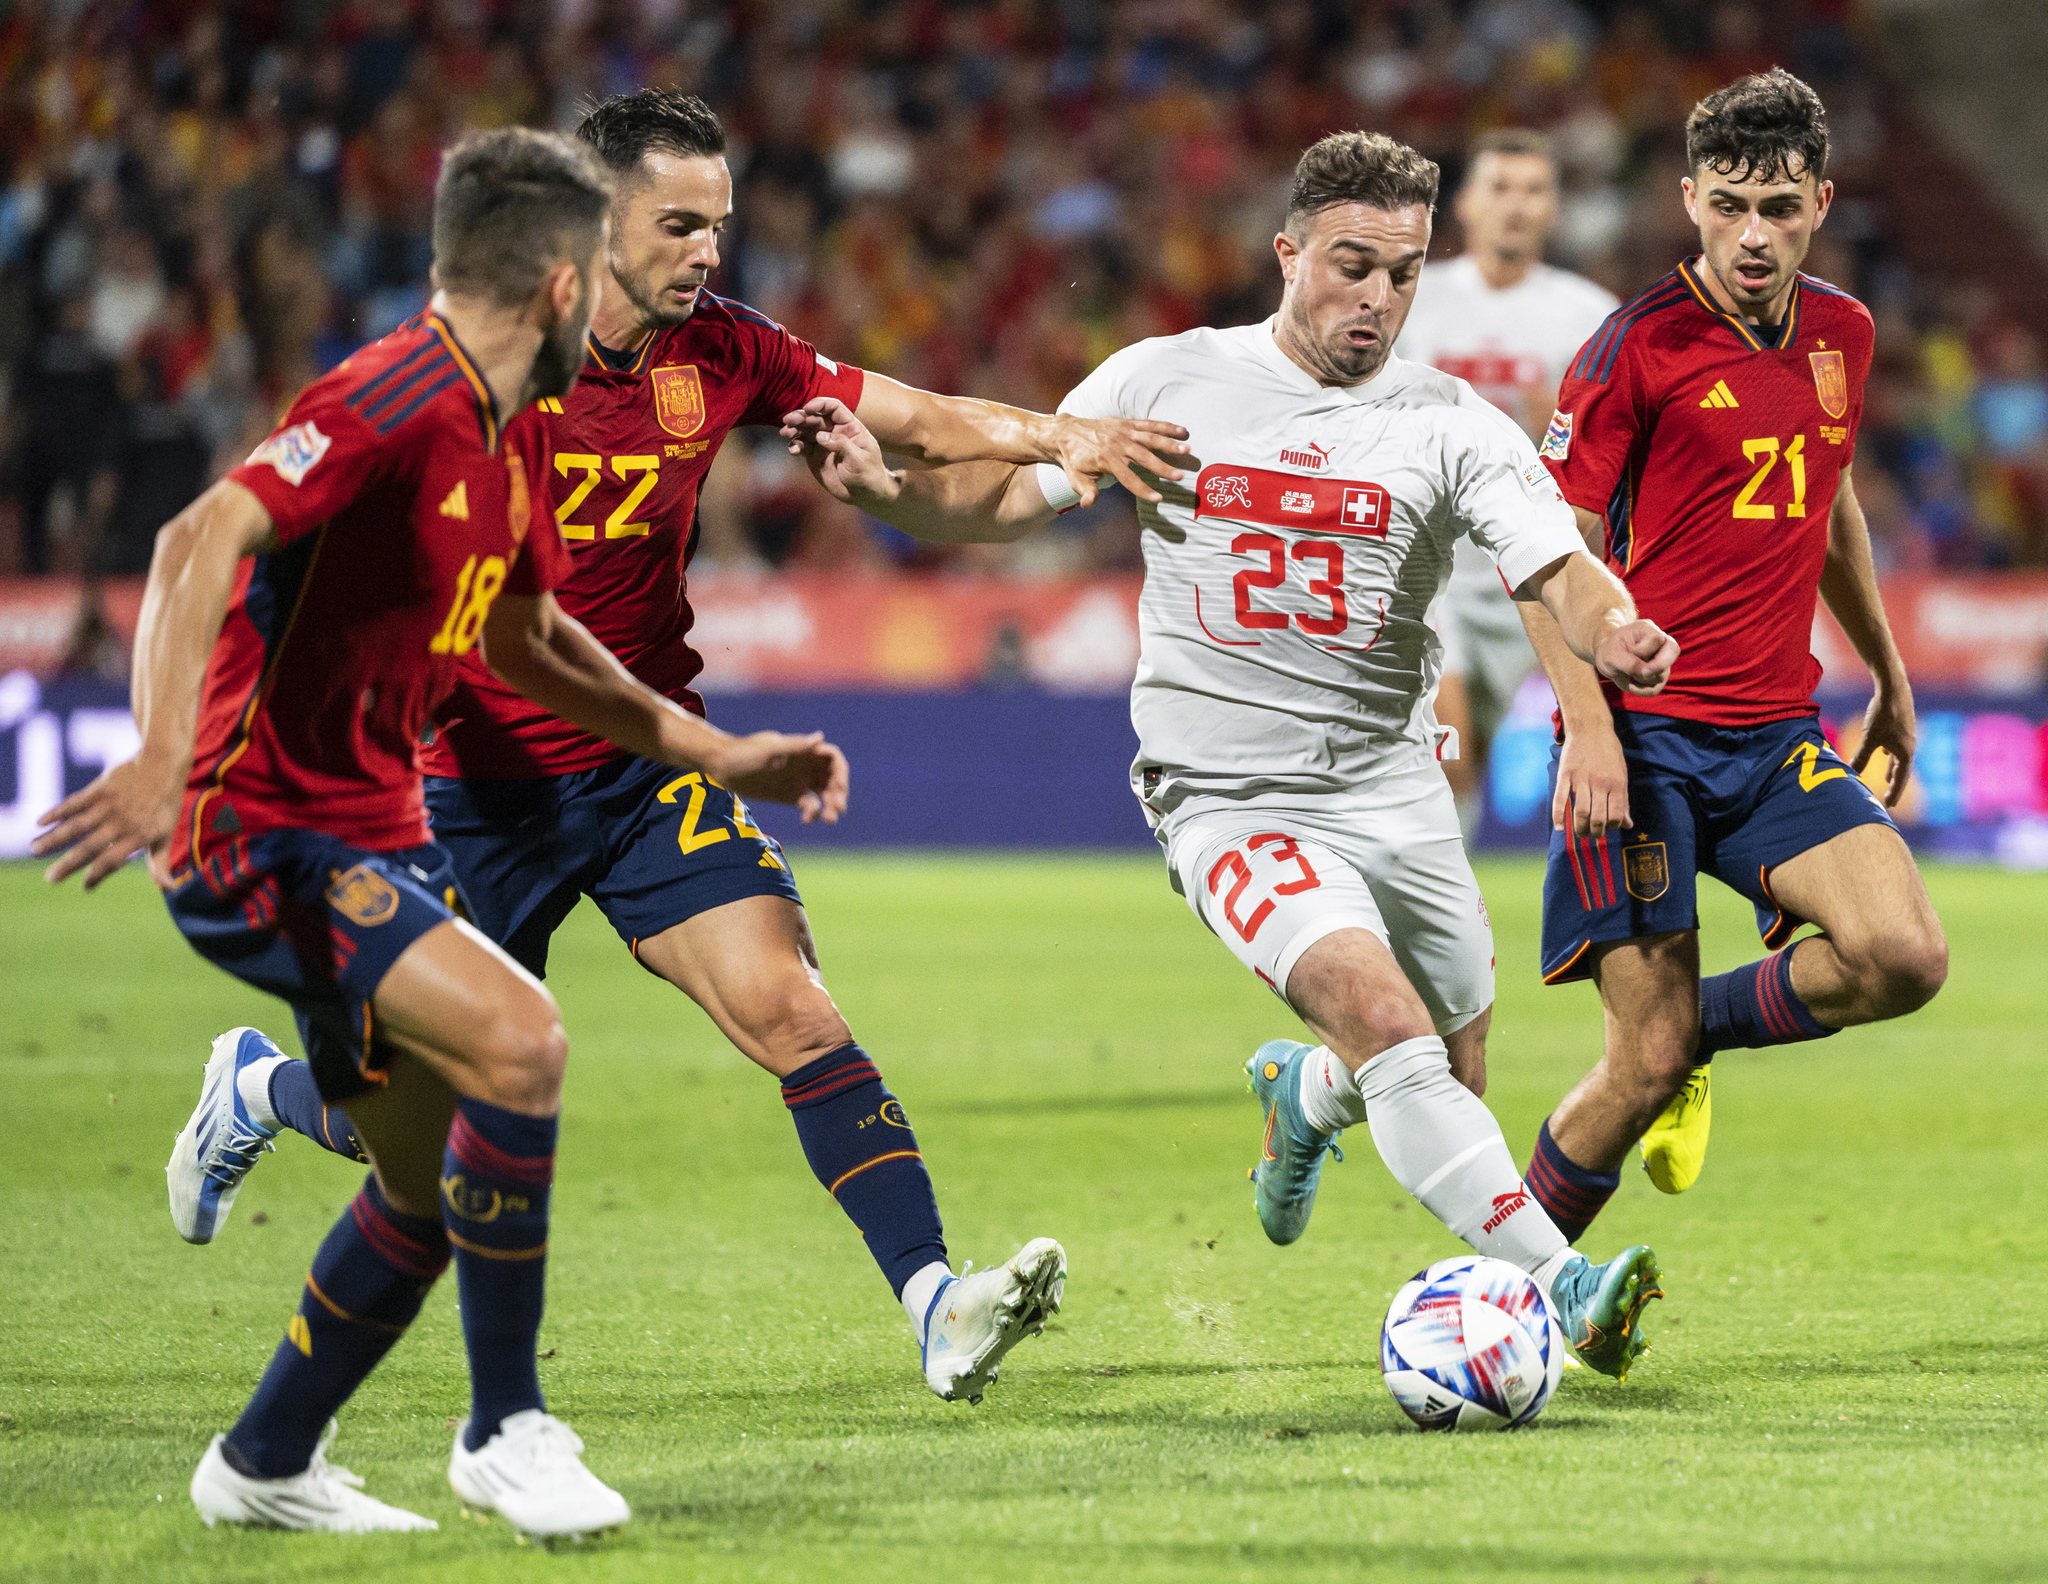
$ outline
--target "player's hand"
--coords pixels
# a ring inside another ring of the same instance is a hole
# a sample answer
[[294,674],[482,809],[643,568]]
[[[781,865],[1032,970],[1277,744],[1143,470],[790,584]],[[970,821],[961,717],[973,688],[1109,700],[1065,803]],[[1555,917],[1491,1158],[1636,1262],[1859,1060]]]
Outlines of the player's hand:
[[1896,807],[1906,791],[1917,742],[1916,712],[1909,685],[1879,686],[1866,711],[1862,739],[1849,765],[1859,777],[1876,752],[1883,751],[1887,757],[1883,803],[1887,809]]
[[1603,724],[1581,732],[1568,731],[1561,750],[1552,810],[1553,829],[1598,840],[1610,829],[1632,827],[1625,756],[1614,730]]
[[1157,504],[1161,494],[1139,476],[1139,470],[1159,478],[1177,481],[1184,476],[1174,462],[1192,460],[1186,428],[1157,420],[1089,419],[1063,414],[1053,416],[1052,446],[1058,464],[1080,496],[1080,506],[1094,504],[1102,475],[1107,474],[1137,498]]
[[800,409],[784,414],[780,431],[792,454],[800,456],[824,489],[836,499],[857,506],[894,500],[901,491],[901,475],[890,469],[878,442],[849,406],[833,397],[818,397]]
[[1599,640],[1594,652],[1595,670],[1626,692],[1636,696],[1653,696],[1663,689],[1680,651],[1676,641],[1650,621],[1639,618],[1610,631]]
[[45,880],[56,885],[83,869],[85,889],[90,890],[118,870],[139,851],[152,854],[152,875],[161,886],[166,877],[157,861],[175,825],[182,797],[184,777],[174,768],[140,757],[110,768],[90,784],[42,814],[37,823],[45,828],[30,846],[35,855],[61,854],[46,872]]
[[740,797],[796,805],[804,822],[836,823],[849,802],[850,770],[844,753],[818,732],[802,735],[764,731],[725,740],[717,763],[710,768],[711,778]]

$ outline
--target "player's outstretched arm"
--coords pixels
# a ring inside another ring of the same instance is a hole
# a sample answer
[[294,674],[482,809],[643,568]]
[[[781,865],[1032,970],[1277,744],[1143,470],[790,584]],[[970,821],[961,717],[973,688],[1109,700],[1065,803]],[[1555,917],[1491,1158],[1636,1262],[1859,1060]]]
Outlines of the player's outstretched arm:
[[1017,464],[1051,463],[1060,466],[1086,505],[1092,502],[1105,473],[1141,499],[1157,502],[1160,497],[1139,471],[1176,481],[1183,476],[1176,464],[1188,458],[1186,429],[1163,421],[1114,418],[1090,419],[1064,414],[1042,414],[979,399],[936,395],[870,372],[865,375],[856,413],[885,450],[936,466],[974,461],[996,461]]
[[1539,599],[1555,620],[1567,647],[1608,681],[1636,696],[1653,696],[1664,688],[1679,651],[1675,640],[1651,622],[1638,616],[1628,590],[1609,570],[1584,551],[1564,555],[1528,579],[1516,597]]
[[1828,546],[1820,583],[1820,594],[1874,679],[1874,694],[1866,712],[1863,735],[1851,765],[1859,776],[1877,750],[1888,754],[1884,805],[1895,808],[1906,790],[1916,743],[1917,725],[1910,681],[1886,617],[1876,577],[1867,523],[1852,488],[1851,470],[1843,470],[1830,516]]
[[1515,605],[1532,647],[1558,700],[1563,736],[1552,809],[1552,828],[1598,839],[1610,828],[1631,828],[1626,761],[1596,671],[1571,651],[1555,619],[1540,601],[1520,601]]
[[805,821],[835,822],[846,807],[850,790],[846,757],[819,732],[800,736],[766,731],[735,738],[640,684],[582,625],[561,611],[551,594],[530,596],[505,593],[497,598],[483,626],[482,639],[486,663],[503,682],[554,713],[636,755],[702,773],[741,796],[797,805]]
[[829,494],[917,538],[944,543],[1005,543],[1022,537],[1056,516],[1039,488],[1032,468],[1004,462],[973,462],[934,467],[917,464],[891,469],[874,434],[845,403],[822,397],[788,420],[781,431]]
[[272,535],[272,519],[255,495],[240,484],[222,479],[171,520],[157,536],[139,619],[133,657],[131,693],[142,742],[136,757],[113,767],[39,817],[45,829],[31,847],[38,856],[62,852],[45,874],[55,884],[82,870],[89,890],[123,866],[138,850],[148,852],[159,885],[168,878],[157,861],[171,833],[191,766],[205,671],[231,600],[240,558],[265,547]]

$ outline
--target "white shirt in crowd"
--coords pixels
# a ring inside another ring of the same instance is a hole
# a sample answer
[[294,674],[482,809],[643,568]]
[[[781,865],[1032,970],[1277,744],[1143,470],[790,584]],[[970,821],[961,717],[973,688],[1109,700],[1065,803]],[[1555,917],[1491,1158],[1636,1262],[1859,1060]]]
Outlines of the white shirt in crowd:
[[[1423,266],[1411,311],[1397,343],[1398,355],[1456,376],[1527,429],[1540,429],[1549,416],[1549,405],[1577,352],[1619,303],[1608,290],[1577,274],[1539,263],[1515,286],[1498,290],[1487,283],[1471,255]],[[1506,604],[1506,595],[1487,560],[1471,548],[1458,554],[1449,594],[1457,601],[1475,598]],[[1532,396],[1547,405],[1540,411],[1529,411]]]

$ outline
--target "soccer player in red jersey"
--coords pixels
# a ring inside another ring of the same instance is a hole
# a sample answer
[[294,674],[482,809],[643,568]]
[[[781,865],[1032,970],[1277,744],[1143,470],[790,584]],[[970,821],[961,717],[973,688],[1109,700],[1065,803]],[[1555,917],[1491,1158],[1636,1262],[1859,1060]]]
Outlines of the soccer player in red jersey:
[[[949,1400],[978,1400],[1011,1346],[1058,1307],[1066,1256],[1052,1239],[1036,1239],[1009,1262],[961,1279],[952,1274],[931,1181],[906,1115],[827,993],[786,855],[751,823],[730,782],[621,751],[471,664],[424,757],[434,837],[449,851],[477,924],[534,975],[545,973],[549,939],[583,895],[592,897],[640,963],[697,1000],[738,1048],[778,1078],[809,1165],[861,1233],[910,1320],[930,1389]],[[1180,431],[1166,424],[1085,421],[930,394],[834,361],[751,309],[707,290],[732,200],[722,127],[698,98],[648,89],[604,101],[578,131],[616,176],[607,280],[578,385],[544,409],[560,528],[574,563],[557,596],[642,682],[700,714],[687,582],[700,484],[734,425],[774,423],[817,397],[842,400],[891,448],[932,462],[983,458],[1058,463],[1090,492],[1105,471],[1144,492],[1133,465],[1168,474]],[[234,1086],[266,1134],[289,1127],[344,1155],[357,1143],[320,1103],[303,1065],[255,1043],[242,1052]],[[186,1152],[183,1176],[222,1180],[221,1213],[260,1152],[262,1140],[238,1151]],[[204,1097],[183,1137],[195,1138],[231,1097],[227,1086]],[[174,1213],[185,1236],[203,1242],[219,1222],[181,1213],[174,1186]]]
[[[1702,100],[1688,119],[1685,201],[1703,250],[1605,322],[1569,370],[1542,451],[1588,538],[1682,650],[1666,690],[1653,699],[1623,697],[1568,652],[1547,616],[1525,617],[1561,704],[1542,960],[1546,983],[1593,977],[1606,1013],[1605,1055],[1541,1127],[1527,1181],[1555,1220],[1576,1239],[1617,1187],[1622,1160],[1638,1141],[1652,1182],[1668,1193],[1691,1186],[1705,1157],[1714,1052],[1804,1041],[1918,1009],[1947,974],[1944,936],[1908,849],[1886,811],[1903,795],[1916,739],[1912,690],[1885,618],[1850,473],[1874,331],[1861,303],[1798,269],[1831,203],[1824,110],[1811,88],[1781,69],[1744,79]],[[1821,668],[1808,649],[1816,599],[1823,599],[1872,673],[1875,689],[1855,758],[1845,765],[1820,732],[1813,693]],[[1701,982],[1694,880],[1709,873],[1754,902],[1768,958]],[[1880,752],[1882,801],[1858,777]],[[1810,921],[1819,933],[1787,944]]]
[[[565,1038],[551,996],[467,921],[450,855],[430,839],[416,744],[465,667],[487,661],[508,684],[633,753],[828,815],[844,803],[844,761],[817,737],[728,737],[631,678],[551,597],[569,567],[543,492],[550,465],[546,428],[521,409],[570,389],[598,279],[611,185],[600,164],[570,140],[522,131],[470,138],[447,155],[434,204],[436,295],[427,313],[312,384],[269,439],[160,534],[138,630],[134,686],[141,752],[44,816],[52,881],[82,870],[90,887],[143,848],[177,925],[204,957],[293,1005],[320,1099],[341,1109],[375,1171],[315,1255],[299,1306],[251,1402],[194,1473],[191,1494],[204,1519],[334,1531],[434,1528],[431,1522],[369,1498],[324,1457],[329,1421],[411,1322],[451,1254],[459,1269],[474,1402],[451,1456],[457,1494],[539,1534],[583,1532],[625,1521],[627,1504],[581,1464],[576,1436],[546,1412],[534,1367]],[[221,1125],[251,1145],[247,1111],[231,1108]],[[237,1030],[217,1046],[218,1070],[254,1032]]]

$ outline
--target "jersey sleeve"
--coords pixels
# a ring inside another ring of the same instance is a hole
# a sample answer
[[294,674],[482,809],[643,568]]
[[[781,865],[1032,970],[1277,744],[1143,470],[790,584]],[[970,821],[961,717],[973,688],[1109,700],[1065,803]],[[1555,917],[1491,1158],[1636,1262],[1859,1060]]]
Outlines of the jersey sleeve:
[[279,544],[288,544],[330,520],[374,481],[406,463],[407,443],[395,437],[381,437],[346,405],[332,376],[313,383],[293,404],[281,425],[226,477],[255,493],[270,517]]
[[517,515],[520,497],[524,493],[527,524],[518,554],[508,574],[504,588],[515,595],[533,597],[562,585],[571,570],[571,557],[559,533],[549,481],[552,473],[548,433],[530,408],[509,425],[503,440],[509,466],[516,458],[522,477],[514,483],[512,511]]
[[1582,377],[1580,370],[1599,367],[1597,332],[1561,385],[1556,409],[1539,450],[1567,503],[1590,512],[1605,514],[1645,425],[1636,360],[1631,342],[1623,340],[1602,380]]
[[849,408],[857,407],[865,381],[865,371],[824,356],[812,345],[764,317],[740,317],[741,329],[749,333],[750,355],[755,373],[753,398],[738,422],[742,425],[779,424],[782,415],[821,395],[837,398]]
[[1132,376],[1136,371],[1144,342],[1111,354],[1066,395],[1057,408],[1060,413],[1086,418],[1133,418],[1151,416],[1136,410]]
[[1531,576],[1565,556],[1586,549],[1571,510],[1528,439],[1513,422],[1491,411],[1471,414],[1470,423],[1450,441],[1458,450],[1448,471],[1453,481],[1453,513],[1457,526],[1492,557],[1510,591],[1520,588]]

